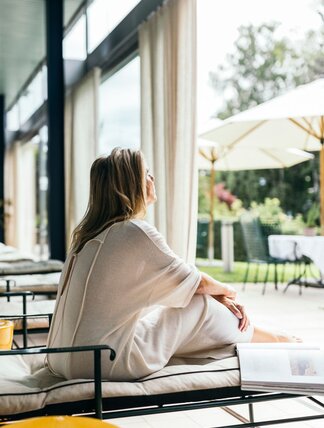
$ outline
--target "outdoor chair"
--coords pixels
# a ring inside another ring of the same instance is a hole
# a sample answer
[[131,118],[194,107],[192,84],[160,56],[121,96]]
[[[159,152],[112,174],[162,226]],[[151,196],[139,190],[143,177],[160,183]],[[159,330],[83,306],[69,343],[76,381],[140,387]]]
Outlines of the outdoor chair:
[[[0,351],[0,421],[9,421],[44,415],[66,415],[79,414],[94,415],[98,418],[109,419],[132,416],[163,413],[177,411],[220,407],[238,419],[239,424],[231,425],[236,428],[241,427],[263,426],[317,419],[324,419],[324,404],[313,396],[302,399],[310,402],[313,412],[302,415],[299,411],[298,416],[279,418],[274,415],[271,420],[254,421],[254,404],[274,401],[280,399],[296,398],[296,396],[283,393],[243,391],[240,386],[240,372],[238,358],[234,355],[235,348],[231,347],[228,357],[217,361],[208,359],[192,359],[186,360],[182,358],[172,359],[166,367],[155,373],[133,381],[106,381],[101,379],[101,360],[114,359],[116,353],[105,345],[95,345],[66,348],[40,348]],[[49,370],[44,362],[45,353],[90,352],[94,354],[93,365],[94,375],[92,379],[76,379],[68,380],[54,376]],[[229,406],[242,405],[248,406],[248,415],[244,416]]]
[[[258,282],[259,267],[262,263],[267,265],[266,273],[263,281],[264,285],[263,284],[262,294],[264,294],[269,275],[270,266],[274,266],[274,279],[275,289],[278,290],[278,266],[282,266],[282,272],[281,279],[284,280],[284,268],[287,263],[292,263],[295,265],[295,269],[300,269],[301,260],[297,257],[295,261],[272,257],[269,253],[266,231],[269,233],[270,226],[272,226],[271,232],[278,233],[278,227],[274,232],[273,225],[263,225],[264,229],[262,231],[262,226],[259,218],[247,212],[240,217],[240,222],[242,230],[244,245],[246,251],[247,261],[247,266],[243,282],[243,290],[245,290],[246,283],[248,279],[250,264],[256,264],[256,269],[254,277],[254,283]],[[296,252],[296,247],[295,243],[292,243],[293,247],[291,251]]]

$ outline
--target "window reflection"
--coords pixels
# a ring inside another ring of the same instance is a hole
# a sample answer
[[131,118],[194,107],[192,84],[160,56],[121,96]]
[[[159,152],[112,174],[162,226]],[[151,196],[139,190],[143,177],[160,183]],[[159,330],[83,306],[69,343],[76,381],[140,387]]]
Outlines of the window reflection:
[[99,154],[110,153],[113,148],[117,146],[121,147],[140,148],[140,58],[137,56],[121,69],[112,75],[100,85],[100,121],[99,144]]

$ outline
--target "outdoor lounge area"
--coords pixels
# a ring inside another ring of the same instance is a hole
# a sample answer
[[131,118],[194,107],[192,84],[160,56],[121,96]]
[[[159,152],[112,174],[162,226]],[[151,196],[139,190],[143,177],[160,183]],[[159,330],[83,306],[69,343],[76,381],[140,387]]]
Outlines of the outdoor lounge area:
[[[200,400],[213,397],[218,399],[223,398],[217,407],[211,402],[205,410],[206,400],[195,406],[196,396],[188,394],[188,398],[182,397],[183,402],[190,399],[191,403],[187,405],[190,410],[182,409],[180,405],[176,406],[174,398],[170,402],[174,406],[167,407],[168,399],[158,395],[158,389],[163,387],[167,391],[173,391],[174,396],[179,387],[192,389],[194,384],[198,387],[216,384],[223,381],[217,379],[216,372],[211,378],[211,372],[220,367],[224,370],[236,367],[233,357],[200,367],[200,374],[196,373],[195,379],[189,380],[181,385],[174,376],[177,372],[185,375],[182,370],[197,370],[197,366],[174,366],[159,375],[163,377],[167,375],[165,384],[159,386],[151,381],[147,385],[132,383],[133,403],[129,395],[126,399],[128,406],[134,407],[133,412],[129,409],[125,411],[125,399],[123,404],[122,397],[127,390],[127,385],[121,383],[111,384],[103,382],[103,396],[113,397],[116,393],[116,403],[112,402],[107,408],[104,403],[104,408],[116,409],[114,413],[114,418],[110,419],[109,412],[105,416],[108,421],[120,427],[142,427],[181,426],[187,427],[235,426],[248,421],[250,416],[249,411],[248,399],[231,400],[231,396],[236,398],[237,373],[232,371],[231,378],[226,378],[226,383],[231,382],[233,393],[227,386],[227,393],[224,389],[221,395],[205,391],[200,391]],[[279,331],[284,329],[287,333],[294,334],[297,330],[305,342],[313,343],[323,341],[324,321],[321,290],[311,289],[306,289],[302,298],[299,294],[297,288],[290,288],[289,293],[283,294],[283,283],[276,292],[272,284],[267,291],[266,302],[260,291],[258,284],[248,283],[245,292],[240,294],[240,299],[253,316],[252,321],[259,325],[263,325]],[[305,397],[289,398],[282,396],[268,398],[257,395],[253,407],[255,421],[261,421],[302,417],[321,417],[323,410],[315,403],[310,401]],[[37,403],[35,394],[36,390],[33,384],[34,398],[30,401],[26,384],[24,394],[21,398],[15,398],[15,392],[9,401],[4,399],[5,393],[0,393],[0,401],[7,414],[11,401],[17,400],[22,409],[26,410]],[[45,402],[54,403],[57,399],[61,400],[72,401],[76,399],[75,393],[79,398],[91,393],[84,387],[78,391],[76,382],[74,388],[66,391],[64,396],[64,390],[55,398],[55,388]],[[145,400],[142,399],[142,406],[156,405],[162,399],[166,409],[147,407],[147,411],[136,408],[141,401],[135,402],[134,397],[140,398],[144,387],[145,394],[152,395],[151,404],[148,395]],[[323,422],[315,419],[299,422],[294,422],[296,427],[320,427]],[[60,408],[66,412],[74,408],[67,404],[56,407],[52,405],[50,412],[56,414]],[[90,410],[84,403],[75,408],[78,414],[82,408]],[[39,360],[40,354],[33,363],[35,371]],[[7,365],[1,365],[1,373],[7,369]],[[207,369],[207,377],[204,381],[203,373]],[[241,289],[241,284],[236,284],[237,289]],[[42,383],[46,382],[42,373]],[[2,390],[5,384],[2,377]],[[323,397],[317,397],[321,402]],[[184,364],[180,360],[177,364]],[[16,367],[20,366],[17,360]],[[24,371],[21,367],[21,376]],[[38,412],[33,412],[34,417]],[[171,382],[168,386],[168,378]]]
[[270,426],[301,428],[324,426],[324,0],[274,1],[245,0],[0,0],[0,426],[63,428],[77,426],[92,427],[90,420],[116,428],[242,428]]

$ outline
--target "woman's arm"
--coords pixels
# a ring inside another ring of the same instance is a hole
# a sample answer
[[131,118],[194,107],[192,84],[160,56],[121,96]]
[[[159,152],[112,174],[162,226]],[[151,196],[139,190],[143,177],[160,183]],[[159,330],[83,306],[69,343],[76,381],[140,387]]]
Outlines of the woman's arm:
[[213,296],[225,296],[231,299],[235,300],[237,294],[235,289],[231,286],[220,282],[214,279],[206,273],[201,272],[201,280],[199,285],[196,291],[196,294],[205,294]]
[[240,320],[239,324],[239,328],[242,332],[246,330],[250,323],[243,306],[235,301],[236,295],[236,290],[231,286],[227,284],[222,283],[214,279],[206,273],[201,272],[201,280],[199,285],[196,291],[196,294],[206,294],[211,296],[217,300],[225,306]]

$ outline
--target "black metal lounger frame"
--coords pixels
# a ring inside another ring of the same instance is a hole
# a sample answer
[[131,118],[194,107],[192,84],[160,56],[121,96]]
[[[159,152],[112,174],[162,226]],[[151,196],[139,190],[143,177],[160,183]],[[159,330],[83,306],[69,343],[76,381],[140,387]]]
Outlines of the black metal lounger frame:
[[[20,291],[18,292],[0,292],[0,297],[6,297],[9,302],[10,297],[22,297],[22,313],[15,315],[4,315],[0,314],[0,319],[15,320],[22,320],[22,326],[21,330],[15,329],[14,333],[22,335],[23,339],[23,348],[28,348],[28,335],[48,332],[49,328],[52,319],[53,313],[31,314],[27,314],[27,297],[32,297],[34,300],[35,293],[31,291]],[[48,318],[48,327],[34,328],[28,328],[28,318]]]
[[[203,390],[145,396],[130,396],[102,398],[101,361],[101,351],[110,349],[110,360],[115,359],[115,352],[107,345],[95,345],[66,348],[35,348],[4,351],[0,351],[0,355],[18,355],[92,351],[94,355],[94,380],[89,380],[89,383],[94,382],[94,399],[75,402],[50,405],[38,410],[25,413],[0,416],[0,421],[9,421],[31,417],[49,415],[76,414],[91,415],[101,419],[111,419],[115,418],[189,410],[220,407],[227,411],[241,421],[241,424],[230,425],[231,428],[238,428],[257,427],[319,419],[324,419],[324,413],[312,415],[289,418],[260,421],[254,421],[253,403],[257,403],[299,397],[291,394],[278,393],[243,392],[239,387],[231,387]],[[247,404],[249,411],[249,420],[227,407],[239,404]],[[324,410],[324,403],[312,397],[307,398]],[[225,428],[229,426],[223,426],[218,428]]]

